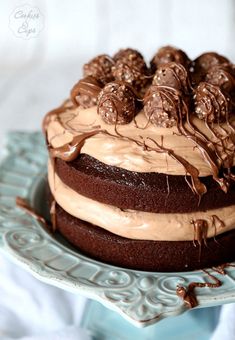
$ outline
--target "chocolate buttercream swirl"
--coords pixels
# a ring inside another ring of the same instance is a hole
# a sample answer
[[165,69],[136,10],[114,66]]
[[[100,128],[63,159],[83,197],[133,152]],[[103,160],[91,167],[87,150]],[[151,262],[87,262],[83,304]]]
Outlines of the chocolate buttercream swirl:
[[62,105],[57,108],[50,111],[46,114],[43,120],[42,125],[42,129],[44,134],[46,135],[47,131],[48,124],[50,123],[53,118],[57,119],[60,113],[63,113],[68,107],[68,109],[72,107],[73,106],[70,100],[66,100]]
[[91,76],[98,80],[99,81],[103,84],[105,84],[113,80],[113,77],[111,69],[114,64],[114,62],[112,58],[107,55],[103,54],[98,56],[94,58],[89,62],[83,66],[83,73],[84,77]]
[[123,82],[111,82],[105,86],[103,90],[99,93],[98,99],[97,112],[107,124],[127,124],[132,121],[136,113],[137,109],[136,101],[136,97],[132,88],[129,83]]
[[80,106],[84,108],[88,108],[93,106],[97,104],[97,99],[98,95],[103,87],[101,82],[98,81],[98,80],[91,76],[88,76],[78,81],[74,86],[71,91],[71,99],[75,107],[80,105]]
[[186,94],[188,94],[191,92],[192,88],[190,81],[189,74],[185,67],[182,64],[174,62],[171,62],[160,66],[159,67],[156,71],[152,82],[152,85],[159,85],[172,87],[181,91]]
[[154,73],[159,66],[164,65],[170,62],[175,62],[181,64],[187,68],[188,68],[190,61],[190,60],[186,54],[186,53],[181,50],[171,46],[165,46],[161,48],[157,51],[157,52],[152,59],[150,63],[152,72]]

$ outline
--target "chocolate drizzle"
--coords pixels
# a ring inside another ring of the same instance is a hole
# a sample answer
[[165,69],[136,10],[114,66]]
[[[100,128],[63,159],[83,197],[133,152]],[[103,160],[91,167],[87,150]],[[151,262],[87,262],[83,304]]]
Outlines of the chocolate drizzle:
[[97,104],[97,99],[98,95],[103,87],[101,83],[93,77],[91,76],[87,76],[87,77],[80,80],[74,86],[71,91],[71,100],[76,108],[79,104],[80,105],[84,108],[88,108]]
[[195,292],[195,288],[202,288],[207,287],[212,288],[216,288],[221,287],[222,283],[218,278],[211,274],[206,270],[202,270],[209,276],[210,279],[214,281],[214,283],[212,282],[193,282],[189,284],[186,288],[182,286],[177,286],[176,291],[177,295],[184,300],[185,305],[189,308],[193,308],[197,306],[198,306],[198,301]]
[[[45,116],[43,120],[42,127],[42,129],[45,136],[47,133],[47,129],[48,125],[52,119],[54,117],[58,118],[59,114],[64,112],[66,110],[68,103],[69,105],[69,100],[66,100],[62,105],[55,109],[48,112]],[[68,108],[70,107],[72,106],[68,106]]]
[[152,123],[157,126],[162,127],[170,128],[177,125],[177,122],[179,114],[185,116],[188,109],[186,103],[182,107],[182,100],[184,103],[184,97],[183,99],[182,94],[179,90],[169,86],[157,85],[151,85],[146,94],[144,98],[144,111],[146,116],[150,121]]
[[111,70],[111,69],[114,64],[114,63],[113,59],[109,56],[105,54],[98,56],[94,58],[89,62],[83,66],[83,73],[84,77],[91,76],[98,80],[99,81],[103,84],[105,84],[113,80],[113,76]]
[[217,234],[217,225],[219,228],[223,228],[225,227],[225,223],[216,215],[212,215],[211,217],[212,221],[212,227],[214,227],[214,240],[217,242],[215,238]]
[[128,83],[121,81],[115,81],[117,82],[112,82],[106,85],[99,95],[98,99],[97,110],[98,113],[107,124],[127,124],[131,122],[136,112],[137,105],[135,92],[132,86]]
[[221,189],[226,193],[228,189],[229,185],[229,182],[224,178],[220,178],[219,175],[219,165],[217,164],[218,160],[217,155],[215,151],[213,145],[213,149],[208,146],[210,146],[214,144],[210,141],[208,139],[206,143],[205,141],[205,137],[201,135],[203,134],[198,133],[194,133],[197,132],[190,121],[189,114],[188,110],[186,110],[186,119],[189,126],[193,131],[192,133],[186,126],[185,126],[183,118],[184,118],[181,112],[181,108],[179,106],[179,111],[178,109],[179,115],[177,125],[178,130],[180,134],[191,140],[199,150],[203,157],[210,167],[212,172],[213,178],[220,186]]
[[87,139],[103,131],[101,130],[94,130],[89,132],[85,132],[79,135],[73,137],[72,141],[68,143],[67,143],[62,146],[55,148],[50,145],[48,145],[48,149],[51,157],[56,159],[56,157],[68,162],[72,161],[77,158],[80,153],[82,147]]
[[[195,243],[196,240],[199,246],[199,255],[198,260],[200,263],[201,257],[201,252],[203,243],[206,247],[207,245],[207,237],[208,233],[209,225],[208,221],[203,219],[198,219],[196,220],[191,220],[191,224],[193,225],[194,231],[194,235],[193,244],[195,248],[196,246],[196,241]],[[225,227],[225,223],[216,215],[212,215],[211,218],[211,225],[213,229],[214,227],[214,241],[218,243],[215,238],[217,234],[217,227],[220,229]]]
[[16,206],[17,206],[24,210],[29,214],[34,217],[34,218],[40,222],[45,225],[47,225],[47,224],[44,218],[35,212],[33,208],[31,207],[26,199],[17,196],[16,199]]
[[[160,113],[162,116],[162,112],[167,111],[171,108],[171,115],[174,111],[177,128],[180,135],[184,136],[192,141],[199,150],[203,157],[210,167],[213,175],[214,180],[218,183],[223,191],[227,192],[229,184],[227,180],[219,177],[219,173],[218,158],[214,148],[208,147],[214,144],[197,131],[190,121],[188,107],[181,95],[180,92],[175,89],[164,86],[155,86],[155,88],[152,87],[152,92],[148,93],[145,99],[146,103],[149,101],[150,94],[155,101],[154,94],[159,94],[162,102],[163,107],[163,111]],[[148,106],[146,109],[147,115],[150,116],[151,121],[151,116],[160,114],[155,110],[154,106],[150,108],[150,112]],[[192,132],[186,127],[185,121],[187,122]],[[166,101],[169,103],[169,107],[164,108]]]
[[[56,228],[56,203],[55,199],[54,199],[51,204],[50,211],[51,221],[52,227],[52,231],[55,232]],[[53,168],[54,170],[54,167]]]
[[[186,160],[182,157],[178,155],[176,155],[174,151],[170,149],[163,146],[163,138],[162,141],[162,146],[153,139],[149,137],[145,139],[148,140],[154,143],[156,147],[150,147],[152,146],[146,144],[146,141],[140,141],[123,135],[118,132],[117,127],[116,125],[115,127],[115,131],[118,136],[129,141],[133,142],[147,151],[154,151],[160,153],[164,153],[168,155],[179,163],[184,167],[186,174],[187,176],[187,174],[191,176],[192,184],[188,182],[187,182],[193,192],[199,196],[199,202],[200,200],[202,195],[206,193],[207,190],[205,185],[200,181],[199,176],[199,172],[197,168],[196,168]],[[106,131],[103,132],[114,137],[118,137],[112,134],[111,134]],[[166,190],[169,190],[169,186],[168,189]]]
[[[209,84],[205,83],[201,83],[196,90],[196,111],[200,118],[204,119],[206,128],[209,130],[213,137],[214,142],[208,140],[207,144],[214,149],[217,158],[223,168],[227,169],[227,173],[228,174],[224,173],[224,177],[228,180],[234,180],[234,176],[231,172],[235,152],[234,127],[230,124],[229,119],[229,100],[223,92],[216,86]],[[224,120],[227,130],[221,126],[221,120]],[[214,120],[218,124],[214,126]],[[227,180],[227,187],[229,186],[229,182]]]
[[196,221],[192,220],[191,222],[194,228],[194,235],[193,244],[195,248],[196,246],[195,239],[198,243],[199,247],[199,256],[198,261],[200,262],[201,257],[201,253],[202,243],[203,242],[206,247],[207,245],[207,240],[208,226],[209,228],[208,223],[206,220],[202,219],[197,219]]
[[151,141],[157,146],[157,150],[156,148],[152,148],[149,146],[145,145],[146,150],[152,151],[156,151],[160,153],[165,153],[182,165],[185,169],[186,175],[190,175],[192,183],[192,184],[188,183],[192,191],[198,195],[200,199],[202,195],[206,193],[207,190],[205,185],[200,181],[199,176],[199,172],[197,168],[195,167],[182,157],[178,155],[176,155],[174,151],[166,148],[160,145],[154,140],[151,138],[146,138]]
[[193,243],[196,248],[195,240],[196,240],[201,248],[202,245],[202,240],[206,246],[207,245],[206,238],[207,240],[208,226],[209,228],[208,223],[206,220],[202,219],[197,219],[196,221],[192,220],[191,223],[193,224],[194,230],[194,238]]
[[195,112],[200,119],[205,119],[206,122],[211,123],[213,122],[220,123],[228,118],[229,109],[229,105],[230,99],[228,95],[225,95],[217,85],[210,84],[205,82],[201,82],[195,90],[194,101],[195,99]]
[[132,65],[128,63],[121,60],[118,60],[112,68],[112,72],[114,77],[116,81],[124,81],[132,85],[137,91],[141,91],[142,88],[144,88],[147,82],[148,78],[144,70],[134,65]]
[[181,64],[174,62],[170,62],[172,63],[165,64],[161,66],[157,69],[152,82],[152,85],[156,85],[169,86],[179,90],[180,91],[185,94],[189,94],[191,92],[192,88],[190,81],[188,72],[186,68]]

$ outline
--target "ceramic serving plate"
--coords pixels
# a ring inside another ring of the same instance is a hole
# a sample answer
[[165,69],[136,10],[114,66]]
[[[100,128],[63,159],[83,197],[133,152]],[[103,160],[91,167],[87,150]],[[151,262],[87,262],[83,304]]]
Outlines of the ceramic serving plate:
[[[34,218],[15,205],[15,197],[19,196],[27,199],[32,207],[43,214],[46,210],[46,203],[45,192],[47,153],[41,133],[12,132],[8,136],[8,143],[6,149],[6,156],[2,161],[0,167],[0,248],[12,258],[18,264],[22,266],[40,280],[74,293],[82,294],[98,301],[107,307],[119,313],[133,324],[142,327],[155,323],[161,319],[180,314],[188,310],[181,298],[176,295],[176,289],[177,285],[187,286],[190,282],[205,282],[211,280],[204,271],[198,271],[179,273],[155,273],[130,270],[112,266],[87,257],[75,251],[58,235],[52,234]],[[211,269],[207,270],[221,280],[223,284],[217,288],[195,288],[199,304],[198,308],[214,306],[235,301],[235,267],[227,267],[227,275],[221,275]]]

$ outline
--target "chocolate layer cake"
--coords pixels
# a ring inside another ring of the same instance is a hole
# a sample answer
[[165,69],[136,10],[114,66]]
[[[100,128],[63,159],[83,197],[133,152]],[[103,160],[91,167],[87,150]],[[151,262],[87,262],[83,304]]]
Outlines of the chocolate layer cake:
[[235,259],[235,156],[235,67],[228,59],[216,53],[209,52],[203,54],[193,61],[181,50],[168,46],[160,49],[152,59],[149,68],[140,52],[129,48],[119,51],[112,57],[105,55],[99,55],[83,66],[84,77],[72,88],[70,96],[60,107],[48,113],[44,119],[43,128],[49,152],[48,175],[49,186],[53,199],[51,212],[54,227],[79,250],[96,259],[123,267],[155,271],[183,271],[218,265]]

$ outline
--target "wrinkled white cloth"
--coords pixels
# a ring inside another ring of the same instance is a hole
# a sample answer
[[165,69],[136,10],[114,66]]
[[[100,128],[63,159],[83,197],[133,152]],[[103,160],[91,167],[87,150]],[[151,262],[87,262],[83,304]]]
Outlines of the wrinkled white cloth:
[[81,329],[80,324],[86,302],[86,298],[65,291],[56,287],[51,286],[42,282],[35,278],[29,273],[12,262],[6,255],[1,253],[0,256],[0,339],[5,340],[19,339],[24,340],[86,340],[90,339],[88,331]]
[[211,340],[219,340],[223,339],[224,340],[235,340],[235,304],[227,304],[229,305],[224,305],[221,310],[219,321],[218,325],[214,332],[214,333],[211,338]]

